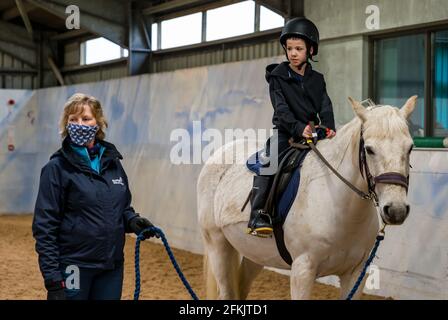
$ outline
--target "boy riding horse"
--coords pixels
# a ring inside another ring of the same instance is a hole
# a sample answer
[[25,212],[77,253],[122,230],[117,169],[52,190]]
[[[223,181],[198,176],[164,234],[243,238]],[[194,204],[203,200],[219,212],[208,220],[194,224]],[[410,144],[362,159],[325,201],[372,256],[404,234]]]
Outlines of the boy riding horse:
[[[293,18],[285,24],[280,37],[280,42],[286,54],[288,60],[280,64],[271,64],[266,67],[266,79],[269,84],[270,97],[274,110],[273,119],[274,129],[278,129],[278,150],[267,150],[271,156],[278,156],[289,147],[289,140],[296,142],[303,138],[310,138],[312,134],[312,129],[308,123],[313,122],[327,127],[326,137],[331,138],[335,136],[335,125],[332,104],[326,90],[326,86],[323,75],[313,70],[309,60],[314,61],[312,57],[318,53],[319,35],[317,27],[310,20],[303,18]],[[270,236],[273,232],[272,219],[270,213],[265,211],[265,204],[273,179],[272,175],[255,175],[251,196],[251,213],[247,232],[252,235],[263,237]]]

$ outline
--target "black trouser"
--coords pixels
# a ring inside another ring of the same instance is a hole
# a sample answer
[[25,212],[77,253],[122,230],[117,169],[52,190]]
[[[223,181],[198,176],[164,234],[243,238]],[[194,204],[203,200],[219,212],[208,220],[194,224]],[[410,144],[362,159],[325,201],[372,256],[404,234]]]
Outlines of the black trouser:
[[123,281],[123,263],[119,263],[115,269],[109,270],[84,268],[80,267],[78,268],[79,272],[79,287],[73,287],[71,282],[70,276],[74,276],[70,268],[67,269],[68,265],[61,265],[61,269],[66,285],[65,291],[67,300],[121,300]]
[[[277,160],[277,165],[279,165],[284,156],[286,152],[285,151],[290,147],[289,142],[290,136],[287,134],[279,131],[277,136],[271,136],[267,142],[266,147],[268,151],[268,155],[270,159],[271,164],[275,162],[275,160]],[[263,174],[261,169],[260,171],[260,175],[263,176],[274,176],[277,170],[274,172],[267,174]],[[278,146],[278,150],[274,150],[275,146],[275,141],[274,143],[275,138]],[[276,159],[275,159],[272,157],[276,157]]]

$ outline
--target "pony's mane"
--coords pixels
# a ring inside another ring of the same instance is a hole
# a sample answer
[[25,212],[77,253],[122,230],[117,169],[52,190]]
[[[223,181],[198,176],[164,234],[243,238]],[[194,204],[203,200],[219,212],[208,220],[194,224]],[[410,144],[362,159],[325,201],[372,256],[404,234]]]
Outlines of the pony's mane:
[[[399,109],[388,105],[375,105],[367,108],[367,119],[363,126],[363,133],[364,137],[374,137],[380,139],[384,139],[403,134],[409,134],[407,121],[399,114]],[[346,156],[349,149],[357,150],[359,144],[361,125],[361,121],[356,115],[353,119],[338,129],[336,137],[331,140],[324,140],[318,143],[318,147],[325,158],[337,169],[339,168]],[[323,170],[326,166],[322,162],[312,151],[305,159],[304,166],[308,166],[310,170],[304,175],[311,179],[330,174],[330,170]],[[351,160],[357,166],[358,155],[355,151]]]
[[[338,169],[346,155],[347,152],[353,144],[357,144],[359,141],[359,135],[361,124],[361,122],[359,118],[355,116],[352,120],[341,127],[337,129],[337,133],[336,137],[330,140],[323,140],[318,143],[317,147],[328,162],[337,169]],[[310,181],[318,177],[333,174],[328,170],[326,170],[326,166],[317,156],[314,152],[310,152],[305,158],[301,175],[302,176],[304,184],[306,180]]]

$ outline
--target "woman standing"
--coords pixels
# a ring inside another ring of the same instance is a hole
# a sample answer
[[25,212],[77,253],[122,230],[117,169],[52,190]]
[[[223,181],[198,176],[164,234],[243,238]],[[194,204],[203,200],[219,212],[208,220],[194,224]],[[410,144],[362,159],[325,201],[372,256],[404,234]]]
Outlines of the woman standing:
[[[63,139],[62,146],[42,169],[32,228],[39,260],[39,264],[44,280],[48,299],[71,299],[75,300],[96,299],[120,299],[122,291],[125,232],[139,233],[152,225],[147,219],[139,216],[131,206],[131,195],[126,174],[120,162],[122,157],[113,144],[104,141],[107,124],[100,102],[95,98],[84,94],[76,93],[66,102],[60,123],[61,135]],[[145,234],[146,239],[154,235],[152,231]]]

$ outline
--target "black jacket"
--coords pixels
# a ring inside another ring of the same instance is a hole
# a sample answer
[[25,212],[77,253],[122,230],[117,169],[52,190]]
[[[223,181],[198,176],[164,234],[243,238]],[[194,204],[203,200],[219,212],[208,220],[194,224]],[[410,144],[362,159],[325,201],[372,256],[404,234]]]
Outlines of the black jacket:
[[336,131],[335,126],[332,104],[326,90],[326,86],[323,75],[313,70],[310,64],[307,64],[303,79],[301,82],[294,77],[289,66],[289,62],[284,62],[280,64],[271,64],[266,67],[266,80],[268,81],[271,101],[274,109],[273,122],[275,128],[279,130],[279,134],[284,134],[294,138],[298,142],[307,124],[312,120],[316,124],[321,124]]
[[63,279],[60,270],[60,264],[73,264],[79,267],[106,269],[112,269],[124,260],[123,251],[125,240],[125,232],[130,232],[128,226],[130,219],[137,216],[131,205],[131,195],[126,174],[120,162],[122,157],[113,144],[103,141],[99,142],[106,148],[101,158],[101,169],[100,174],[96,173],[85,160],[70,147],[70,141],[67,137],[63,142],[61,149],[51,156],[50,160],[42,169],[32,228],[36,243],[36,250],[39,256],[39,265],[45,281],[59,281]]

